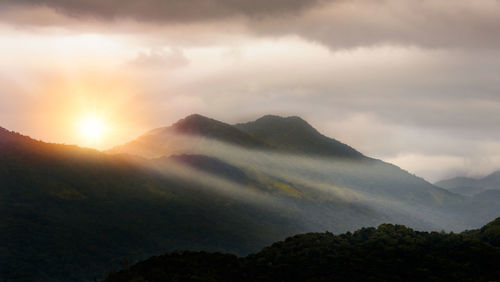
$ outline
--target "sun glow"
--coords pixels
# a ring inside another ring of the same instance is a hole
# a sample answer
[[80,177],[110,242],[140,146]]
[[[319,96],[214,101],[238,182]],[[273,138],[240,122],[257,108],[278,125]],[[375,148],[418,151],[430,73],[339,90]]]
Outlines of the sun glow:
[[102,138],[107,128],[102,118],[94,115],[90,115],[83,118],[80,122],[79,127],[80,133],[85,140],[90,143],[95,143],[101,141]]

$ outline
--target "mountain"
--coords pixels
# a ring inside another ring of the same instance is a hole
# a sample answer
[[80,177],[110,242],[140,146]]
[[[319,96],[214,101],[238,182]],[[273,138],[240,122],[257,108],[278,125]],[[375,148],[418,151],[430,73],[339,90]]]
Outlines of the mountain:
[[462,194],[462,195],[471,196],[479,194],[488,190],[500,190],[500,171],[496,171],[485,177],[477,179],[475,178],[461,177],[457,177],[445,180],[439,181],[434,184],[438,186],[446,189],[455,193]]
[[[173,161],[178,162],[196,169],[207,172],[240,184],[249,184],[254,182],[245,172],[237,167],[228,164],[216,158],[206,156],[202,155],[193,155],[184,154],[180,155],[174,155],[167,158],[168,161]],[[157,161],[162,161],[162,158]]]
[[[323,136],[302,121],[294,121],[282,132],[291,132],[288,138],[297,140],[280,147],[279,138],[244,131],[235,126],[197,115],[192,115],[170,126],[151,131],[131,142],[105,152],[65,145],[45,143],[7,130],[0,130],[0,243],[0,277],[10,280],[85,281],[94,279],[123,260],[136,260],[178,249],[230,252],[239,255],[247,255],[271,243],[299,233],[331,231],[337,233],[351,231],[364,226],[376,226],[385,222],[405,225],[420,230],[450,230],[459,231],[478,227],[498,214],[499,202],[480,202],[446,191],[393,165],[357,154],[346,156],[349,148]],[[321,150],[332,150],[319,158],[318,151],[306,151],[303,140],[315,144],[324,144]]]
[[286,118],[272,115],[266,115],[252,122],[237,124],[234,126],[246,133],[262,140],[274,147],[279,148],[287,152],[309,154],[325,157],[339,157],[360,159],[364,157],[363,155],[351,147],[336,140],[325,136],[320,133],[308,123],[299,117],[294,116]]
[[415,231],[402,225],[383,224],[376,228],[363,228],[354,232],[337,235],[330,233],[311,233],[294,236],[273,244],[254,254],[244,257],[238,257],[230,254],[197,252],[181,252],[169,253],[139,262],[107,277],[106,282],[149,281],[326,281],[497,281],[500,277],[500,270],[497,264],[500,259],[500,218],[479,229],[468,231],[459,234]]
[[[238,124],[233,126],[198,115],[191,115],[168,127],[152,131],[129,143],[113,148],[110,153],[120,153],[135,154],[145,157],[154,157],[180,155],[194,155],[215,158],[244,172],[251,178],[259,180],[263,186],[276,188],[276,184],[290,193],[297,195],[317,194],[319,190],[327,191],[331,195],[326,198],[349,198],[341,200],[365,204],[377,209],[382,209],[379,213],[394,215],[404,213],[404,218],[414,218],[417,213],[421,223],[413,227],[433,226],[437,224],[432,222],[436,217],[423,214],[434,209],[440,209],[443,203],[461,201],[460,197],[410,174],[393,165],[367,157],[347,145],[323,135],[302,119],[298,117],[281,117],[268,115],[248,123]],[[457,227],[463,220],[456,222],[448,218],[451,228]],[[369,203],[364,203],[366,198],[370,198]],[[332,224],[326,222],[325,229]],[[216,168],[210,172],[217,174]],[[400,223],[409,223],[404,220]]]
[[[150,159],[122,154],[113,155],[74,146],[46,143],[6,130],[0,130],[0,242],[0,278],[9,280],[32,281],[86,281],[94,279],[124,259],[137,260],[174,249],[223,251],[244,255],[255,251],[272,242],[297,233],[323,230],[346,231],[365,225],[373,225],[385,221],[404,221],[423,228],[431,228],[430,224],[415,216],[389,207],[382,209],[351,197],[348,191],[324,191],[314,188],[314,183],[296,183],[283,177],[235,165],[226,161],[227,157],[218,158],[202,155],[175,155]],[[268,150],[256,155],[254,150],[247,153],[261,161],[263,154],[269,156]],[[233,158],[245,162],[253,160],[233,154]]]
[[178,133],[192,135],[200,135],[226,142],[247,147],[265,148],[266,144],[257,139],[252,136],[242,132],[230,125],[213,119],[202,116],[198,114],[194,114],[178,121],[169,128],[166,128],[159,131],[164,131],[173,130]]
[[113,156],[93,150],[64,145],[43,143],[15,133],[0,129],[0,242],[0,280],[29,281],[88,281],[100,276],[106,269],[115,265],[123,258],[140,259],[169,250],[180,249],[225,251],[243,254],[253,251],[287,234],[292,234],[304,229],[298,219],[292,218],[292,210],[276,208],[265,202],[272,199],[249,189],[231,193],[225,193],[222,180],[216,190],[211,184],[191,179],[196,172],[186,168],[181,172],[177,172],[178,166],[162,162],[162,171],[156,169],[158,164],[144,159],[121,155]]
[[[361,159],[365,158],[362,154],[349,146],[336,140],[323,135],[301,118],[297,117],[283,117],[268,115],[251,122],[232,125],[225,123],[197,114],[193,114],[169,126],[156,129],[149,132],[129,143],[113,148],[108,152],[115,153],[124,152],[150,156],[157,156],[181,153],[183,149],[187,151],[209,145],[200,140],[192,143],[192,138],[181,138],[185,136],[211,139],[250,149],[260,149],[281,152],[343,158]],[[185,146],[186,141],[190,146]]]
[[[108,151],[110,153],[124,153],[122,152],[150,157],[160,157],[164,155],[181,154],[187,152],[191,152],[196,149],[202,151],[207,148],[211,147],[210,142],[206,142],[200,138],[217,140],[218,141],[247,148],[266,149],[270,149],[269,145],[254,137],[228,124],[196,114],[193,114],[171,125],[171,126],[154,129],[133,141],[123,145],[115,147]],[[199,137],[197,141],[190,137]]]

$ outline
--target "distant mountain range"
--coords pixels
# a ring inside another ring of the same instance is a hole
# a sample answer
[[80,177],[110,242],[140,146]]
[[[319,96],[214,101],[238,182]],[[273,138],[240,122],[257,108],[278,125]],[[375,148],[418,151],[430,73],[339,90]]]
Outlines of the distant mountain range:
[[244,255],[254,252],[271,243],[298,233],[330,231],[336,233],[351,231],[364,226],[375,226],[386,222],[405,225],[421,230],[460,230],[476,228],[498,216],[500,203],[491,199],[469,198],[438,187],[391,164],[365,156],[349,146],[323,135],[299,117],[265,116],[253,122],[232,125],[198,115],[191,115],[169,126],[152,130],[132,141],[103,152],[71,146],[45,143],[0,128],[0,241],[5,243],[0,245],[0,276],[12,280],[16,279],[49,281],[90,280],[119,264],[120,259],[141,259],[175,249],[221,251]]
[[479,178],[457,177],[445,180],[439,181],[434,184],[438,186],[446,189],[455,193],[464,195],[468,196],[472,196],[487,192],[490,190],[500,191],[500,171],[496,171],[485,177]]

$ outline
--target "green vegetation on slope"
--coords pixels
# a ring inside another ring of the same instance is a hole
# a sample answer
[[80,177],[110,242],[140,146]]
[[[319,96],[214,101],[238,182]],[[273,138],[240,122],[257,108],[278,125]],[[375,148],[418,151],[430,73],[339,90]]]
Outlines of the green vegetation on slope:
[[2,130],[0,136],[0,279],[19,281],[77,281],[94,279],[124,258],[135,259],[145,258],[166,250],[180,249],[225,251],[244,254],[254,251],[271,242],[282,238],[283,234],[294,234],[300,229],[288,216],[276,210],[216,192],[199,183],[164,176],[146,166],[140,158],[132,160],[124,156],[112,156],[74,146],[56,145],[35,141],[27,137]]
[[312,233],[295,236],[274,244],[255,254],[242,258],[227,254],[199,252],[177,252],[151,258],[138,263],[119,272],[110,274],[105,281],[109,282],[142,281],[158,282],[165,281],[495,281],[500,279],[500,269],[497,264],[500,260],[500,218],[478,230],[468,231],[459,234],[431,232],[418,232],[401,225],[382,224],[377,228],[363,228],[355,232],[336,235],[329,233]]

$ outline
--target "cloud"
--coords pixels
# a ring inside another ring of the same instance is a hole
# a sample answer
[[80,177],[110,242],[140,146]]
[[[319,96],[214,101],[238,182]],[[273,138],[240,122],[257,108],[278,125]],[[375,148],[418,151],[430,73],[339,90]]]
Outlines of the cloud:
[[27,9],[39,7],[48,7],[54,9],[63,14],[73,17],[89,17],[104,20],[113,20],[121,18],[130,18],[139,21],[151,22],[174,23],[204,21],[230,17],[245,16],[257,18],[264,16],[296,13],[313,5],[321,1],[318,0],[258,0],[254,1],[240,0],[146,0],[139,1],[131,0],[76,0],[72,1],[60,0],[4,0],[0,2],[2,6],[12,8],[20,8]]
[[[4,22],[39,25],[50,24],[64,24],[79,22],[94,22],[89,29],[101,29],[105,26],[114,25],[120,26],[123,21],[132,20],[142,26],[133,32],[152,28],[182,31],[183,36],[196,38],[198,34],[192,34],[193,25],[204,25],[204,29],[211,29],[211,34],[224,33],[245,33],[250,36],[276,36],[297,35],[308,40],[321,43],[333,49],[380,45],[421,46],[427,48],[463,48],[492,49],[500,47],[500,37],[495,36],[500,30],[500,2],[496,0],[483,0],[477,1],[459,0],[455,1],[439,0],[418,1],[410,0],[351,0],[288,0],[258,1],[236,0],[145,0],[141,1],[125,0],[78,0],[74,1],[54,0],[0,0],[1,17]],[[245,27],[234,30],[234,26]]]
[[[430,0],[422,1],[407,0],[261,1],[226,0],[64,1],[0,0],[0,46],[2,66],[1,98],[18,100],[44,88],[31,72],[44,76],[48,72],[60,72],[80,81],[79,69],[97,70],[121,74],[137,86],[136,96],[147,102],[148,114],[153,113],[151,127],[165,125],[195,111],[226,121],[241,122],[265,114],[300,115],[326,134],[349,144],[369,155],[402,163],[403,167],[434,179],[450,172],[451,165],[458,172],[476,168],[486,173],[495,168],[496,161],[471,161],[476,160],[500,159],[499,147],[487,145],[500,141],[500,114],[500,88],[498,81],[500,56],[500,0],[465,1]],[[15,126],[15,117],[2,110],[2,119]],[[413,160],[421,160],[430,168],[410,167]],[[4,110],[21,102],[8,102],[0,107]],[[468,160],[465,167],[456,160]]]
[[[215,50],[211,48],[184,51],[193,61],[168,82],[161,81],[164,93],[182,93],[200,99],[204,102],[196,107],[196,111],[223,121],[240,122],[256,118],[265,114],[298,115],[307,120],[325,134],[349,144],[370,156],[392,161],[406,169],[430,180],[435,180],[468,171],[474,174],[485,174],[495,169],[496,162],[488,159],[500,159],[499,146],[485,146],[500,139],[500,132],[496,129],[500,121],[500,98],[494,70],[500,65],[500,61],[494,52],[475,53],[462,50],[430,49],[413,47],[383,46],[332,51],[294,36],[277,40],[261,40],[242,46],[238,52],[238,56],[227,60],[227,49]],[[166,105],[166,112],[177,111],[179,118],[192,112],[192,106],[183,107]]]
[[252,24],[259,33],[272,35],[293,34],[324,44],[332,48],[349,48],[359,46],[368,46],[380,44],[407,45],[414,45],[435,48],[441,47],[462,48],[495,48],[500,46],[500,37],[494,35],[500,31],[500,1],[492,0],[473,1],[463,0],[452,1],[442,0],[419,1],[409,0],[382,0],[378,1],[362,0],[328,2],[305,11],[298,19],[290,16],[278,17],[270,17]]
[[130,63],[135,66],[149,68],[163,68],[170,69],[177,68],[188,65],[189,61],[181,50],[177,49],[172,49],[168,50],[150,50],[147,52],[139,52],[136,58],[131,61]]

